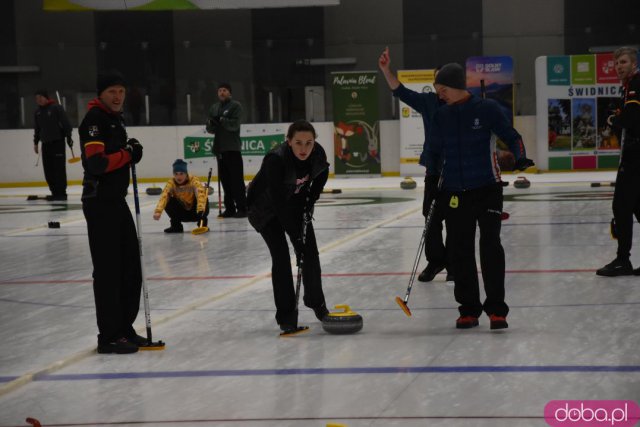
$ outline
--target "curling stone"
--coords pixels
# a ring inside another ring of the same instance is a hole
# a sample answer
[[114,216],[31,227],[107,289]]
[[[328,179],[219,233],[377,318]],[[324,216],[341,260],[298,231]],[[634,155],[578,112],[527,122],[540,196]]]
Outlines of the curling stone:
[[530,187],[531,183],[530,182],[527,178],[521,176],[516,179],[513,184],[515,188],[521,189],[525,189]]
[[332,334],[350,334],[355,333],[361,330],[363,326],[363,320],[361,316],[355,312],[352,311],[348,305],[336,305],[335,308],[344,310],[341,312],[333,312],[326,315],[322,321],[322,326],[325,331]]
[[146,189],[146,194],[149,195],[160,195],[162,192],[162,188],[153,186],[155,187],[150,187]]
[[60,223],[56,221],[51,221],[49,222],[48,223],[48,227],[51,228],[60,228]]
[[400,183],[400,187],[403,189],[415,189],[417,185],[415,181],[410,177],[405,177],[403,181]]

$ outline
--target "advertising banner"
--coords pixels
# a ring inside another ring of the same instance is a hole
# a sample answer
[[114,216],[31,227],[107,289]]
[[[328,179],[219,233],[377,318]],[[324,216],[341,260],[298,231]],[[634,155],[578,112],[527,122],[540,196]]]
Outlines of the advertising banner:
[[[477,96],[495,100],[509,119],[513,126],[514,114],[514,90],[513,61],[510,56],[490,56],[486,57],[471,57],[466,60],[466,76],[467,90]],[[505,150],[509,150],[505,143],[498,139],[497,144],[498,149]],[[482,83],[484,83],[484,95],[482,92]]]
[[[401,101],[399,101],[400,111],[400,174],[404,176],[420,176],[425,174],[425,168],[419,164],[419,158],[422,152],[426,133],[423,120],[420,113]],[[398,70],[397,75],[398,79],[405,87],[416,92],[423,93],[436,92],[433,86],[434,76],[434,70]]]
[[334,124],[334,136],[335,170],[336,175],[377,175],[381,174],[380,152],[377,71],[357,71],[355,72],[335,72],[331,74],[332,84]]
[[[243,157],[249,157],[249,162],[251,156],[259,156],[261,158],[272,149],[278,146],[284,142],[286,130],[283,124],[262,124],[260,125],[243,125],[241,128],[241,139],[242,145],[241,152]],[[213,165],[215,161],[212,149],[213,145],[214,135],[207,133],[204,128],[183,138],[183,157],[190,165],[196,160],[198,164]]]
[[536,126],[538,165],[541,169],[552,170],[591,170],[616,168],[619,162],[620,146],[618,139],[608,123],[608,119],[620,106],[621,87],[615,73],[612,54],[599,54],[597,55],[579,55],[559,57],[537,57],[536,65],[537,122]]

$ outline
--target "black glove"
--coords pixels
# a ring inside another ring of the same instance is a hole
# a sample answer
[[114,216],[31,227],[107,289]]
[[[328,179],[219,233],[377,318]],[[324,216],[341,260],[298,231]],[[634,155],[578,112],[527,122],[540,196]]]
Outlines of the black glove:
[[71,148],[73,147],[73,141],[71,137],[72,136],[67,136],[66,138],[66,142],[70,149]]
[[133,138],[128,140],[125,149],[130,152],[132,158],[132,162],[136,164],[141,160],[143,152],[143,148],[137,139]]
[[425,178],[425,191],[428,198],[432,199],[438,196],[439,190],[438,186],[440,178],[440,175],[430,175]]
[[532,160],[525,157],[522,157],[515,162],[515,166],[514,170],[524,171],[526,169],[535,165],[535,164]]
[[298,238],[292,239],[292,243],[294,248],[294,250],[296,257],[296,265],[298,265],[299,267],[304,251],[304,244],[301,237],[296,237]]
[[207,120],[206,127],[207,132],[211,133],[215,133],[220,125],[220,121],[217,117],[215,118],[210,118]]

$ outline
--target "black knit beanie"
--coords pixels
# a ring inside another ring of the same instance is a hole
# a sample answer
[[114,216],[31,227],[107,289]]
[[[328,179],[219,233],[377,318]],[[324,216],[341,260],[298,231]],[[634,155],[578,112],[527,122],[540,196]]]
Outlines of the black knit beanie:
[[40,95],[48,99],[49,99],[48,93],[46,89],[39,89],[35,91],[35,95]]
[[123,76],[119,71],[115,70],[108,70],[99,73],[98,75],[96,84],[98,97],[105,89],[111,86],[118,85],[127,86]]
[[458,89],[466,90],[466,85],[465,72],[462,66],[456,63],[448,63],[441,67],[438,71],[436,75],[434,84],[438,84],[446,86],[451,88]]
[[218,85],[217,89],[224,88],[225,88],[231,93],[232,93],[232,89],[230,84],[225,82],[223,82]]

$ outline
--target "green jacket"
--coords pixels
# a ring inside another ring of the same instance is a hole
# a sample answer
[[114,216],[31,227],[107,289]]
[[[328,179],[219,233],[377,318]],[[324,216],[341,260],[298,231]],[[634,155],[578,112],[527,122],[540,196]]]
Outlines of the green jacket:
[[232,99],[225,102],[218,102],[212,105],[209,111],[206,126],[207,132],[214,134],[214,140],[213,153],[217,155],[224,152],[231,151],[241,151],[240,126],[242,115],[242,107],[240,103]]

